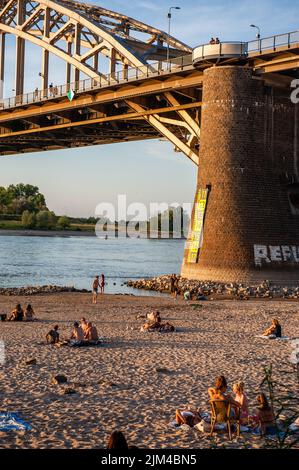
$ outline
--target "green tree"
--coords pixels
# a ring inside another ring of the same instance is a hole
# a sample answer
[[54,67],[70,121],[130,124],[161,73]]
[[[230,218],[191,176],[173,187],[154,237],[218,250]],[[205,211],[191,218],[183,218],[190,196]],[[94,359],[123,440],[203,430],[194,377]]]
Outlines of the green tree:
[[54,228],[56,224],[57,219],[54,213],[46,210],[45,210],[38,212],[36,216],[36,227],[42,229],[46,229],[50,230]]
[[57,226],[61,229],[65,229],[70,227],[70,221],[68,217],[66,216],[62,216],[58,219],[57,224]]
[[22,220],[21,218],[22,224],[25,228],[34,228],[35,224],[35,215],[34,213],[30,213],[28,210],[24,210],[22,214]]
[[43,210],[47,210],[46,202],[43,194],[41,194],[38,187],[32,185],[20,183],[16,185],[10,185],[6,188],[0,186],[0,213],[22,214],[26,210],[36,213]]

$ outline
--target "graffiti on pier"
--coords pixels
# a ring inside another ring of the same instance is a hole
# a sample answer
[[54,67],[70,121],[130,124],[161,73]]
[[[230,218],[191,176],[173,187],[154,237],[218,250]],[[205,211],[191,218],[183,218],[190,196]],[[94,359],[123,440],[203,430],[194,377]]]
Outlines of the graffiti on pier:
[[209,189],[199,189],[196,196],[193,221],[189,238],[188,254],[187,263],[196,263],[198,260],[200,249],[202,245],[203,237],[203,229],[205,213],[207,202],[208,193]]
[[270,245],[254,245],[254,255],[255,265],[259,267],[266,264],[267,265],[275,263],[292,263],[294,264],[299,263],[299,246],[281,245],[272,246]]

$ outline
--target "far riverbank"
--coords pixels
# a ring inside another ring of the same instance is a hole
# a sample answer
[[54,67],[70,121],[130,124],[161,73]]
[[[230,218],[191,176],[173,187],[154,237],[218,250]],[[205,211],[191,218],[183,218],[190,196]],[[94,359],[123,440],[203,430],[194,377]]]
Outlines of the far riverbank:
[[[29,230],[23,229],[25,230],[18,230],[20,229],[14,230],[0,229],[0,236],[27,236],[50,237],[72,237],[76,236],[85,237],[96,237],[95,231],[88,231],[66,230]],[[109,237],[109,232],[107,234]]]

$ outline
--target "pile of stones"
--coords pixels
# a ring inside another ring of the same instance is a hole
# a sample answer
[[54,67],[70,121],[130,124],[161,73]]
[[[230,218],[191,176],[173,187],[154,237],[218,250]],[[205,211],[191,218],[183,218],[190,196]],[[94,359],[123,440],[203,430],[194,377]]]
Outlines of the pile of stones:
[[74,287],[59,286],[49,285],[45,285],[43,286],[30,286],[26,287],[6,288],[0,288],[0,295],[13,296],[23,296],[43,294],[55,294],[65,292],[73,292],[86,293],[91,292],[85,289],[77,289]]
[[[202,281],[185,279],[178,275],[176,277],[179,296],[188,290],[194,300],[197,295],[204,295],[209,298],[214,297],[220,297],[233,298],[243,300],[247,300],[251,298],[274,298],[299,299],[299,286],[287,287],[273,284],[268,281],[264,281],[257,285],[248,285],[241,283],[223,283],[211,281]],[[170,275],[165,275],[152,278],[136,280],[130,280],[126,282],[126,286],[138,289],[142,289],[159,292],[170,292]]]

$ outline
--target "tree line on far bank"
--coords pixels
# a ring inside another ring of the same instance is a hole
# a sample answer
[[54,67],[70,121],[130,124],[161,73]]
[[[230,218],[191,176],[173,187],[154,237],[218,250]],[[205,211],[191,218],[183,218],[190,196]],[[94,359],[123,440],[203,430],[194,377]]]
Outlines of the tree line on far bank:
[[57,217],[53,211],[49,211],[47,207],[44,195],[40,192],[38,187],[32,185],[20,183],[16,185],[10,185],[6,188],[4,187],[0,187],[0,218],[7,221],[12,220],[16,220],[21,221],[22,227],[30,229],[46,229],[50,230],[55,228],[62,229],[66,229],[70,227],[70,221],[67,216]]

